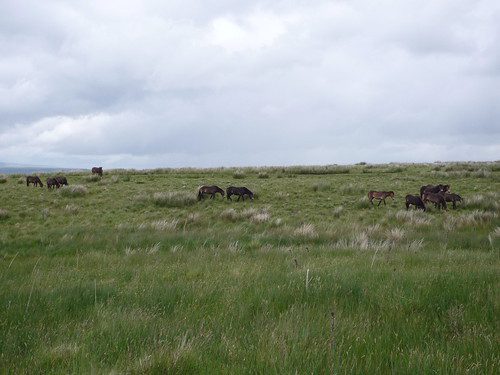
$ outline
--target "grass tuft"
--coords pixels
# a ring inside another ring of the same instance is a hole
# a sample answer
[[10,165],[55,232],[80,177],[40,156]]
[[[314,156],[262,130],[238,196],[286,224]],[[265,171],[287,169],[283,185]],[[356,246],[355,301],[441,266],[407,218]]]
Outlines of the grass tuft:
[[246,177],[244,172],[242,170],[238,170],[233,173],[233,178],[236,179],[244,179]]
[[83,185],[71,185],[69,186],[64,186],[59,189],[59,192],[61,196],[66,197],[80,197],[84,196],[88,194],[88,189]]
[[183,207],[195,204],[197,200],[196,194],[189,192],[177,191],[172,192],[157,192],[153,194],[152,200],[155,205],[161,207]]
[[9,218],[10,216],[9,212],[5,209],[0,209],[0,220],[3,220]]
[[99,175],[95,174],[91,174],[93,175],[88,175],[85,177],[85,181],[90,183],[93,182],[97,182],[102,180],[102,179]]
[[7,183],[7,176],[3,174],[0,174],[0,183]]

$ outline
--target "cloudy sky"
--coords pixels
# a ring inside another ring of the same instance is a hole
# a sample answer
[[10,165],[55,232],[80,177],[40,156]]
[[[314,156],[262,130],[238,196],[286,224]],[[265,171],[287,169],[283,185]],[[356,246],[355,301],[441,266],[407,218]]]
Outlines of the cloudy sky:
[[456,160],[500,160],[500,2],[496,0],[461,0],[237,1],[233,0],[103,1],[48,1],[0,0],[0,162],[67,167],[135,167],[269,165]]

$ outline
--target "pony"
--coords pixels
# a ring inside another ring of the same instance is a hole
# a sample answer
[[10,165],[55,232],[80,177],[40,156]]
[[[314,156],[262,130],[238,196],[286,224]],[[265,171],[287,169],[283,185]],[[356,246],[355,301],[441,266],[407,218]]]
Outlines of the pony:
[[461,196],[457,194],[444,192],[446,193],[444,193],[441,194],[444,198],[446,202],[452,202],[452,205],[453,209],[456,209],[456,202],[463,202],[463,200]]
[[232,200],[231,197],[233,195],[237,195],[238,197],[237,201],[239,201],[241,197],[242,198],[244,202],[245,196],[245,195],[249,197],[252,201],[254,199],[254,195],[252,191],[245,187],[235,187],[231,186],[226,189],[227,200]]
[[210,199],[214,199],[216,194],[216,193],[220,193],[223,198],[225,194],[224,190],[217,186],[213,185],[214,186],[201,186],[198,191],[198,200],[200,201],[205,198],[205,195],[210,195]]
[[383,201],[385,206],[386,204],[385,199],[388,197],[394,198],[395,193],[392,191],[385,192],[385,191],[380,192],[378,191],[370,191],[368,194],[369,201],[373,206],[373,199],[375,199],[379,200],[378,206],[380,206],[381,202]]
[[58,185],[64,185],[68,186],[69,185],[67,181],[67,178],[64,176],[57,176],[56,178],[55,176],[55,180],[60,184]]
[[426,208],[424,203],[420,197],[419,196],[411,195],[406,195],[405,200],[406,210],[408,210],[410,205],[416,206],[415,207],[415,209],[421,209],[426,212]]
[[47,178],[46,182],[47,184],[47,188],[50,189],[59,188],[60,186],[60,185],[56,178]]
[[92,174],[98,174],[101,178],[103,174],[103,170],[102,167],[92,167],[92,171],[91,169]]
[[26,178],[26,182],[27,186],[29,186],[31,182],[35,187],[39,185],[41,186],[39,187],[43,187],[43,183],[42,182],[38,176],[27,176]]
[[437,193],[433,193],[425,192],[422,199],[424,203],[429,201],[433,203],[438,209],[442,209],[447,210],[447,207],[445,199],[443,195]]
[[447,185],[440,184],[436,185],[426,185],[421,187],[420,190],[420,197],[423,198],[424,193],[428,192],[429,193],[437,193],[444,192],[442,193],[449,191],[450,187],[450,185]]

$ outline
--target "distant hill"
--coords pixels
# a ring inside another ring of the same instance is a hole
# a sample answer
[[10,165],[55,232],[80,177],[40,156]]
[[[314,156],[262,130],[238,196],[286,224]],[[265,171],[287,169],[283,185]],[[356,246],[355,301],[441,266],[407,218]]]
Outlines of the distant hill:
[[60,171],[71,170],[75,169],[69,168],[60,168],[47,166],[31,165],[26,165],[0,162],[0,174],[22,174],[43,173],[47,173]]

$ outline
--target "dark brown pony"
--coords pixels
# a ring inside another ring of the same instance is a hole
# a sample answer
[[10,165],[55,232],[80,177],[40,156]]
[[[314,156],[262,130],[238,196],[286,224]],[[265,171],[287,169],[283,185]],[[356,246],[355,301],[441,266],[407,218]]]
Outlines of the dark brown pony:
[[424,193],[433,193],[435,194],[443,192],[443,193],[449,191],[451,185],[447,185],[439,184],[437,185],[426,185],[421,187],[420,190],[420,197],[423,198]]
[[92,171],[92,174],[97,174],[102,177],[103,173],[103,171],[102,167],[93,167],[91,171]]
[[198,200],[202,200],[205,196],[206,195],[210,195],[210,199],[214,199],[216,194],[216,193],[220,193],[223,198],[225,194],[224,190],[219,187],[214,185],[215,186],[202,186],[199,188],[198,195]]
[[56,178],[55,176],[55,180],[60,184],[58,185],[64,185],[68,186],[69,185],[67,181],[67,178],[64,176],[57,176]]
[[383,201],[385,206],[386,204],[385,199],[390,196],[393,200],[394,198],[394,192],[392,191],[385,192],[385,191],[380,192],[378,191],[370,191],[368,194],[369,201],[373,206],[373,199],[375,199],[379,200],[378,206],[380,206],[381,202]]
[[59,188],[60,186],[60,185],[56,178],[47,178],[46,183],[47,183],[47,187],[48,189]]
[[456,209],[456,202],[462,202],[463,200],[461,196],[457,194],[451,193],[446,193],[446,192],[441,194],[444,198],[446,202],[452,202],[452,205],[453,209]]
[[26,178],[26,182],[27,186],[29,186],[31,182],[35,187],[39,185],[41,187],[43,187],[43,183],[42,182],[38,176],[27,176]]
[[435,207],[439,209],[443,209],[446,210],[447,208],[446,202],[444,196],[440,194],[436,193],[431,193],[425,192],[422,199],[424,203],[426,202],[430,202],[434,203]]
[[244,202],[245,196],[245,195],[249,197],[252,201],[254,198],[254,194],[248,188],[244,187],[231,187],[233,186],[226,188],[227,199],[232,201],[231,196],[233,195],[237,195],[238,197],[237,201],[239,201],[241,197],[242,198]]
[[406,210],[408,210],[410,205],[416,206],[415,207],[415,209],[421,209],[426,212],[426,208],[424,203],[420,197],[419,196],[411,195],[407,195],[405,198]]

